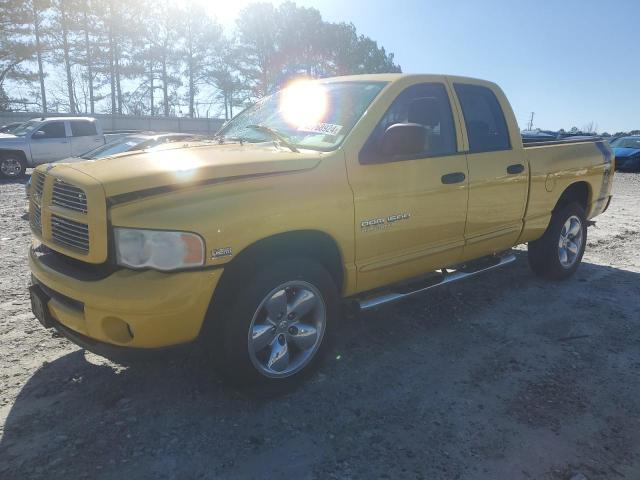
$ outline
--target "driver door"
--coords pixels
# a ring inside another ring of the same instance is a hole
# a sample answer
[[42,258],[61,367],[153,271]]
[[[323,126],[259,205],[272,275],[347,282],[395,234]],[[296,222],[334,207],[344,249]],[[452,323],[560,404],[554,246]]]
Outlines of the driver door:
[[[468,186],[467,162],[455,124],[450,88],[443,82],[416,83],[401,91],[383,115],[359,154],[359,158],[347,160],[349,181],[354,192],[357,290],[364,291],[423,274],[436,268],[455,263],[462,256],[467,208]],[[406,157],[384,158],[379,155],[381,139],[388,126],[400,123],[421,124],[425,130],[425,144],[422,153]]]
[[[30,145],[32,157],[34,164],[41,164],[66,158],[71,155],[71,145],[67,135],[65,121],[51,121],[40,126],[37,130],[32,133]],[[44,132],[39,135],[38,132]]]

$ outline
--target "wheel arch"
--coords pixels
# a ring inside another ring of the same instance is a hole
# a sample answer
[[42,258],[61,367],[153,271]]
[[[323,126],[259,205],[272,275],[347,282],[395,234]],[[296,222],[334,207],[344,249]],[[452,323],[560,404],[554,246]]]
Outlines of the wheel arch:
[[15,149],[3,149],[1,150],[0,151],[0,158],[4,158],[8,156],[15,155],[19,157],[21,159],[25,161],[25,163],[28,163],[28,160],[26,154],[23,150]]
[[578,181],[567,186],[559,198],[554,207],[553,212],[555,212],[573,202],[577,202],[588,213],[588,208],[592,201],[592,190],[590,184],[585,181]]
[[224,271],[212,296],[207,316],[216,317],[226,303],[226,299],[233,295],[234,286],[242,281],[243,276],[248,275],[255,271],[256,265],[266,260],[281,257],[301,256],[319,261],[321,265],[325,267],[335,282],[339,293],[343,289],[345,277],[343,258],[337,243],[331,235],[319,230],[299,230],[276,234],[257,240],[240,251],[231,261],[224,265]]

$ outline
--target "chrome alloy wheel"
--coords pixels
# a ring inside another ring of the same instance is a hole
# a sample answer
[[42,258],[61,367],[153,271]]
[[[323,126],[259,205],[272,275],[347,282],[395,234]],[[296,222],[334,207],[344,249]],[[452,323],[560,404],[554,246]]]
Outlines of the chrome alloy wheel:
[[281,378],[293,375],[306,366],[318,351],[326,328],[326,306],[321,294],[312,284],[299,280],[284,283],[269,292],[259,305],[252,319],[248,334],[248,348],[251,361],[262,375],[272,378]]
[[0,160],[0,172],[7,177],[13,178],[19,175],[22,170],[22,166],[18,160],[14,158],[5,158]]
[[558,249],[559,258],[561,266],[567,269],[572,267],[575,263],[582,247],[583,239],[583,228],[581,219],[575,215],[571,215],[567,220],[563,226],[560,235]]

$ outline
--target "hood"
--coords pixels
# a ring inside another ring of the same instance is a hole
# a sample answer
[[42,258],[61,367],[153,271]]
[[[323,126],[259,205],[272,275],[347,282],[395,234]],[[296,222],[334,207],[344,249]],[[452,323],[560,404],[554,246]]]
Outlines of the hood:
[[640,149],[632,148],[621,148],[617,147],[619,148],[613,148],[614,155],[618,158],[627,158],[635,156],[640,155]]
[[173,148],[149,152],[134,152],[93,160],[73,160],[67,163],[57,163],[49,164],[53,174],[57,172],[63,173],[63,169],[72,169],[90,176],[102,184],[107,197],[112,197],[139,192],[160,193],[166,190],[171,191],[176,188],[213,183],[237,177],[243,178],[311,169],[317,165],[322,154],[316,151],[303,151],[296,153],[276,147],[271,144],[238,144],[216,145],[207,144],[186,147],[178,145]]
[[87,161],[86,160],[80,157],[69,157],[62,159],[53,161],[52,163],[61,164],[75,163],[83,161]]
[[10,134],[0,133],[0,145],[5,145],[24,144],[26,143],[24,137],[20,137]]

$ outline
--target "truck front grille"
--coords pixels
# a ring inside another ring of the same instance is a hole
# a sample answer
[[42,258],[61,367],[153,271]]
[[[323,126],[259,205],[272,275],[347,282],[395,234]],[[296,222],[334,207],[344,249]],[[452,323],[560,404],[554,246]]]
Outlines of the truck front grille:
[[89,230],[88,225],[68,219],[60,217],[56,215],[51,215],[51,234],[53,241],[65,247],[78,250],[86,254],[89,250]]
[[85,192],[79,188],[62,181],[63,180],[56,179],[53,186],[52,199],[52,204],[71,210],[87,214],[87,200]]
[[56,167],[53,173],[45,172],[41,166],[32,173],[32,182],[29,192],[29,218],[30,228],[37,241],[59,253],[80,262],[95,265],[106,263],[109,255],[106,201],[102,187],[95,179],[76,171]]

